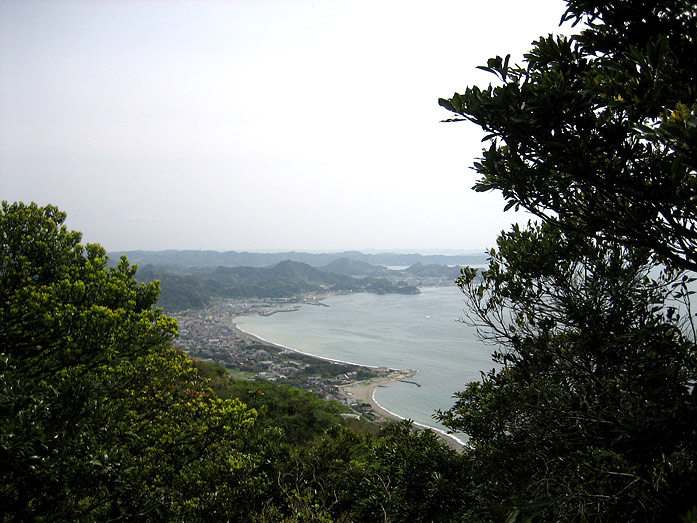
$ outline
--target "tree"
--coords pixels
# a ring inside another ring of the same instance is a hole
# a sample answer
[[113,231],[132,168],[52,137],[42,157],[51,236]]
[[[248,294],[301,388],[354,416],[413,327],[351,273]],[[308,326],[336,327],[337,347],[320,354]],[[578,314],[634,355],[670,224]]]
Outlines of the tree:
[[683,334],[680,317],[667,302],[674,279],[670,271],[654,281],[647,276],[657,269],[649,261],[651,253],[581,236],[546,225],[503,233],[482,278],[475,270],[467,270],[457,282],[466,296],[470,321],[482,328],[482,336],[501,347],[493,354],[499,366],[456,395],[456,405],[439,417],[450,428],[470,435],[471,454],[484,494],[481,505],[503,518],[514,509],[547,520],[564,521],[579,518],[594,521],[656,521],[688,509],[695,483],[697,401],[691,387],[697,377],[694,343]]
[[570,38],[549,36],[535,42],[523,65],[511,65],[508,58],[493,57],[484,68],[497,76],[500,86],[472,87],[439,104],[485,129],[490,144],[474,167],[481,176],[474,188],[479,191],[500,190],[510,207],[524,207],[543,221],[501,234],[486,271],[464,270],[458,284],[465,294],[469,321],[479,326],[483,337],[497,346],[494,357],[499,366],[458,394],[455,407],[438,415],[447,426],[471,435],[469,455],[480,485],[481,518],[525,517],[559,521],[650,521],[676,519],[694,504],[697,417],[695,329],[689,291],[697,265],[697,175],[696,171],[697,83],[697,10],[692,2],[679,1],[647,2],[570,0],[563,19],[587,24],[580,34]]
[[649,248],[665,262],[693,271],[697,270],[697,8],[688,0],[630,1],[569,0],[563,19],[586,24],[583,32],[571,38],[551,36],[537,40],[522,66],[509,65],[508,58],[491,58],[484,69],[496,74],[502,85],[485,89],[471,87],[449,99],[440,99],[440,104],[447,109],[482,127],[491,143],[474,169],[482,176],[473,188],[478,191],[500,190],[510,206],[523,207],[544,220],[597,237],[616,240],[624,244]]
[[467,475],[463,460],[428,433],[415,434],[408,425],[390,428],[382,439],[365,437],[341,426],[336,403],[323,403],[308,393],[284,387],[230,381],[222,368],[194,363],[171,346],[177,323],[157,309],[158,283],[138,284],[126,259],[111,269],[100,245],[80,245],[80,234],[64,227],[66,215],[53,206],[3,202],[0,214],[0,421],[0,501],[3,521],[292,521],[449,520],[452,513],[463,512]]
[[341,419],[339,415],[345,408],[335,400],[327,401],[320,399],[316,394],[286,385],[269,382],[254,382],[243,380],[228,380],[226,386],[218,388],[217,393],[220,398],[237,398],[249,407],[253,408],[258,414],[259,422],[264,426],[281,428],[284,440],[296,445],[300,445],[323,433],[327,429],[339,423]]
[[139,285],[133,277],[135,270],[123,258],[116,268],[108,269],[104,250],[97,245],[80,246],[80,234],[64,227],[65,214],[52,207],[3,202],[0,217],[0,337],[2,344],[0,363],[0,501],[6,521],[85,521],[108,520],[149,521],[214,519],[219,520],[243,519],[264,496],[265,478],[254,437],[255,414],[238,401],[217,399],[198,376],[188,359],[170,346],[176,331],[176,322],[153,307],[159,292],[157,283]]
[[468,513],[471,487],[467,460],[443,444],[432,431],[415,432],[410,422],[400,422],[385,427],[379,437],[361,434],[337,425],[305,446],[294,448],[286,461],[279,466],[279,482],[287,507],[275,506],[267,514],[267,521],[412,521],[416,522],[459,521]]

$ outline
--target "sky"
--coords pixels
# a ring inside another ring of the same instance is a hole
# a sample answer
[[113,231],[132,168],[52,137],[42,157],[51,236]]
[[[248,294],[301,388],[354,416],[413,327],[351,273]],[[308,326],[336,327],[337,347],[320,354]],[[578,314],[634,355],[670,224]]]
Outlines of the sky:
[[493,246],[498,232],[530,217],[521,213],[503,212],[504,201],[498,193],[481,194],[470,190],[478,176],[470,167],[481,154],[483,132],[471,123],[440,123],[451,115],[437,101],[471,85],[487,86],[495,78],[475,68],[492,56],[509,54],[518,62],[539,36],[571,31],[557,27],[566,4],[561,0],[416,1],[404,0],[99,0],[0,0],[0,199],[56,205],[68,214],[67,227],[83,232],[83,242],[101,243],[108,251],[127,250],[200,249],[274,252],[364,250],[415,252],[470,252]]

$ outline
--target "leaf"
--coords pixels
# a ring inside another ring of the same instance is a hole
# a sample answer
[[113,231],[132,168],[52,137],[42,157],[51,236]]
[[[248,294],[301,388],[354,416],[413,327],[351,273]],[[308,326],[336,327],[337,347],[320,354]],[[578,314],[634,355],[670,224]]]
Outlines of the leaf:
[[454,107],[450,101],[450,100],[442,98],[439,98],[438,101],[439,105],[452,112],[457,112]]

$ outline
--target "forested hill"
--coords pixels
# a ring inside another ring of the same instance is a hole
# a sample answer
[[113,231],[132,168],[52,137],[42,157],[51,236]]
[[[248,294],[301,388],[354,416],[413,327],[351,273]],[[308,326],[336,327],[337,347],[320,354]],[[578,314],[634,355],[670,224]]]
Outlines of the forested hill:
[[239,266],[266,267],[288,260],[305,263],[314,267],[326,266],[337,260],[343,258],[378,266],[410,266],[418,263],[456,266],[475,265],[486,263],[486,253],[459,255],[433,255],[389,253],[367,254],[356,251],[333,253],[284,252],[280,253],[260,253],[229,251],[225,252],[194,250],[166,250],[164,251],[116,251],[108,253],[112,262],[117,262],[121,255],[126,255],[130,263],[142,266],[149,265],[179,267],[216,267],[220,266],[233,267]]
[[166,269],[150,265],[141,268],[136,275],[139,280],[145,282],[160,279],[162,291],[158,305],[170,311],[203,306],[213,297],[238,298],[261,298],[297,296],[304,293],[318,293],[330,291],[361,291],[365,292],[415,294],[419,292],[417,287],[401,282],[394,282],[387,279],[370,277],[358,278],[346,275],[321,271],[307,264],[287,260],[270,267],[231,267],[199,268],[188,274],[176,274]]

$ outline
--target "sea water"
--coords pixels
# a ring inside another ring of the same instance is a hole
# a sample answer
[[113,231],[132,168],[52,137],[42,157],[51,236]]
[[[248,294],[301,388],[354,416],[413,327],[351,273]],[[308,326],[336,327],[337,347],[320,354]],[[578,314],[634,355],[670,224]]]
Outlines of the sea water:
[[457,287],[422,288],[420,294],[415,295],[355,293],[329,296],[323,303],[328,306],[302,305],[298,311],[267,316],[238,317],[236,321],[243,330],[275,343],[321,357],[370,366],[417,370],[417,374],[410,380],[420,385],[398,382],[376,389],[375,400],[385,409],[401,417],[441,430],[446,429],[432,418],[436,410],[448,410],[454,403],[453,393],[464,389],[465,383],[480,379],[480,373],[494,367],[490,356],[492,348],[478,339],[474,328],[462,322],[464,311],[463,297]]

